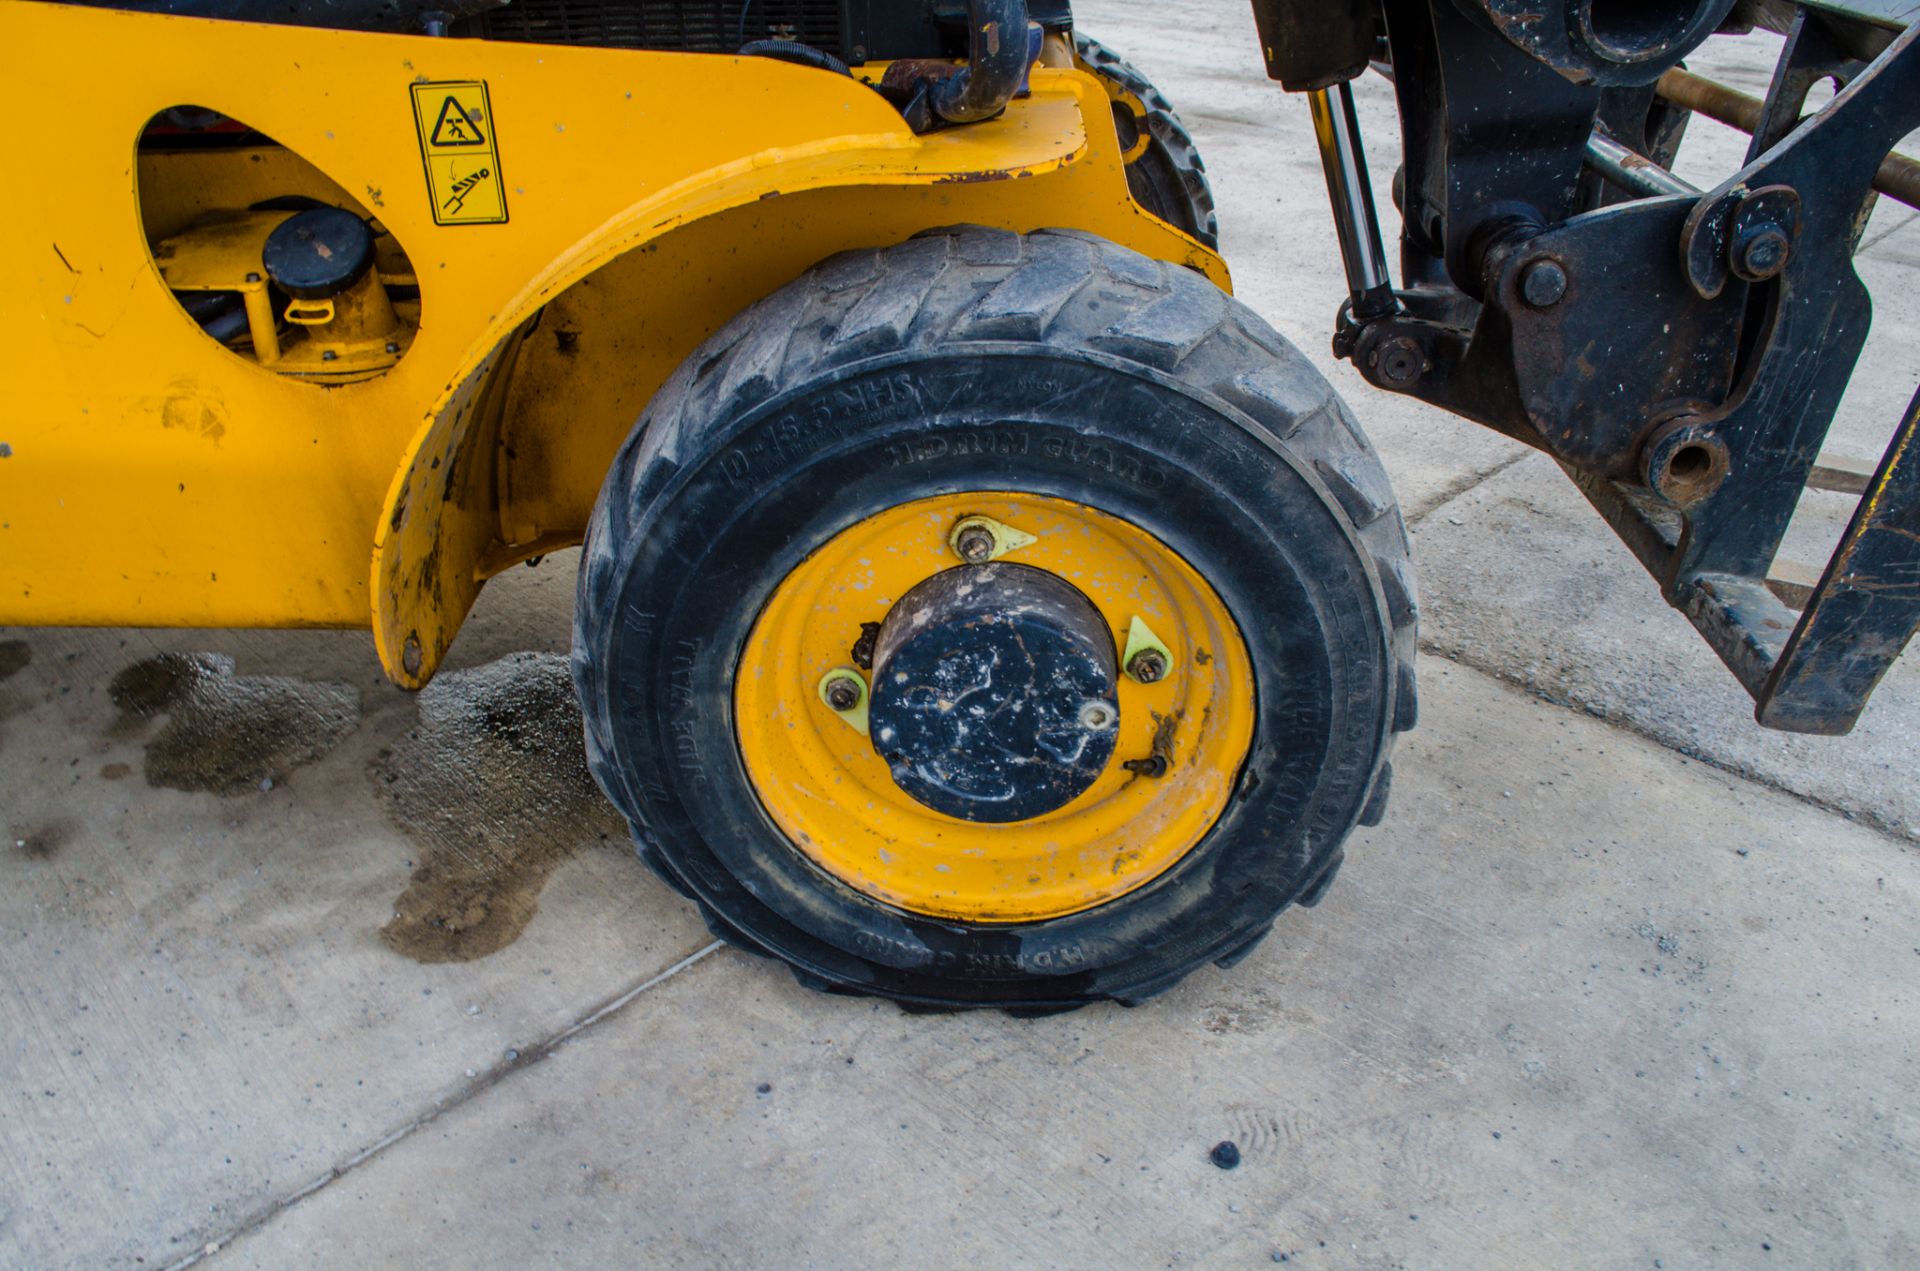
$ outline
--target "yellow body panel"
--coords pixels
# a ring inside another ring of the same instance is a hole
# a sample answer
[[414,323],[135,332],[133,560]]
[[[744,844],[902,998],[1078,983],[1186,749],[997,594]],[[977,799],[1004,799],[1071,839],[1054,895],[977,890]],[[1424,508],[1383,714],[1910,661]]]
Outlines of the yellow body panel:
[[[749,636],[735,685],[734,710],[742,760],[763,806],[794,847],[853,889],[914,913],[985,922],[1035,921],[1079,912],[1136,890],[1166,872],[1200,842],[1225,807],[1251,744],[1255,692],[1249,653],[1233,619],[1207,581],[1155,537],[1116,517],[1062,499],[1019,493],[973,492],[916,500],[866,519],[823,544],[780,583]],[[1169,655],[1170,672],[1152,684],[1119,678],[1119,736],[1112,761],[1089,789],[1053,812],[1015,823],[975,824],[931,810],[901,790],[870,742],[822,700],[822,678],[848,665],[849,634],[884,618],[893,602],[927,577],[961,563],[948,544],[957,520],[986,516],[1031,537],[1003,558],[1065,577],[1095,604],[1120,646],[1136,622],[1144,623]],[[1124,766],[1156,756],[1164,767],[1157,777]]]
[[[994,122],[916,138],[877,94],[846,78],[763,59],[536,46],[262,26],[0,0],[0,92],[16,120],[10,195],[0,205],[0,337],[10,390],[0,434],[0,623],[363,627],[371,621],[387,673],[412,686],[432,674],[487,572],[578,538],[611,455],[666,372],[735,312],[839,249],[892,243],[946,223],[1078,227],[1227,282],[1220,259],[1131,202],[1103,89],[1073,70],[1035,70],[1032,93]],[[156,270],[148,242],[259,193],[308,193],[379,219],[411,259],[420,285],[420,328],[395,368],[365,381],[332,388],[279,375],[216,344],[177,306]],[[436,225],[410,88],[419,82],[485,83],[508,221]],[[286,148],[165,157],[135,154],[142,128],[158,113],[184,104],[219,110]],[[85,50],[82,77],[51,50]]]

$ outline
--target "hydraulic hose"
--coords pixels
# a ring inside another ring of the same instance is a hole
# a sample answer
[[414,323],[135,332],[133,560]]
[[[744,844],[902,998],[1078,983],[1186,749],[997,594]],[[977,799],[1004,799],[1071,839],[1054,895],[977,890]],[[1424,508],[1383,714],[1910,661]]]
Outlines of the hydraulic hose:
[[948,123],[965,124],[992,118],[1004,109],[1021,84],[1029,58],[1027,5],[1024,0],[968,0],[969,47],[967,64],[952,75],[940,79],[931,86],[928,103],[937,116]]
[[759,56],[828,71],[844,76],[851,75],[849,67],[840,59],[825,51],[789,40],[764,39],[745,43],[736,51],[743,56]]

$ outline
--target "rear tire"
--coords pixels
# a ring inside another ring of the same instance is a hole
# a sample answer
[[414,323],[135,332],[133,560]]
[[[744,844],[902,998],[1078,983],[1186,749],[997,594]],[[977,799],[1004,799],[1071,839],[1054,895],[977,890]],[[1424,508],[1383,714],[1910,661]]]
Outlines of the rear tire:
[[1131,150],[1144,135],[1146,146],[1127,166],[1128,183],[1137,203],[1214,249],[1218,249],[1218,227],[1214,198],[1198,148],[1167,98],[1133,65],[1092,38],[1075,33],[1075,52],[1082,66],[1122,94],[1116,99],[1114,112],[1123,149]]
[[[641,856],[732,944],[784,960],[809,988],[885,996],[918,1008],[998,1007],[1028,1013],[1152,997],[1200,965],[1243,957],[1289,903],[1316,901],[1337,868],[1349,829],[1382,811],[1392,736],[1413,724],[1414,603],[1405,529],[1378,460],[1321,374],[1264,322],[1195,274],[1074,231],[1010,232],[963,228],[836,257],[748,309],[694,353],[657,394],[613,464],[587,534],[579,584],[573,662],[595,778],[632,825]],[[780,832],[750,779],[732,701],[750,631],[775,590],[825,542],[888,507],[969,490],[1019,491],[1101,510],[1161,539],[1209,583],[1237,623],[1254,669],[1251,744],[1220,817],[1171,867],[1123,896],[1041,921],[968,922],[890,905],[826,871]]]

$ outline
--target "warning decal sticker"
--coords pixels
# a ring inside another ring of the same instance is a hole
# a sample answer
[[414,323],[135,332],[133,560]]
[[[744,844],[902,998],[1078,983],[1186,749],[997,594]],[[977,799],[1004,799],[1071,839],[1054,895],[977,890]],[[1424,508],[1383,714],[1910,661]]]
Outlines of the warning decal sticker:
[[413,108],[434,220],[440,225],[497,224],[508,220],[495,125],[484,81],[455,81],[411,84]]

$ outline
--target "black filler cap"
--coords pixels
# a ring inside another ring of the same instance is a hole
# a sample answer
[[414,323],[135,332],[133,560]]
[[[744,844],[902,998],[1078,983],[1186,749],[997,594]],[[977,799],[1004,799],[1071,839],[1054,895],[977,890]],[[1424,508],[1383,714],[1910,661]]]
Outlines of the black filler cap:
[[323,207],[301,211],[280,224],[268,237],[263,250],[263,265],[269,278],[291,296],[303,299],[325,299],[342,293],[363,278],[373,264],[373,234],[365,219],[341,208]]

